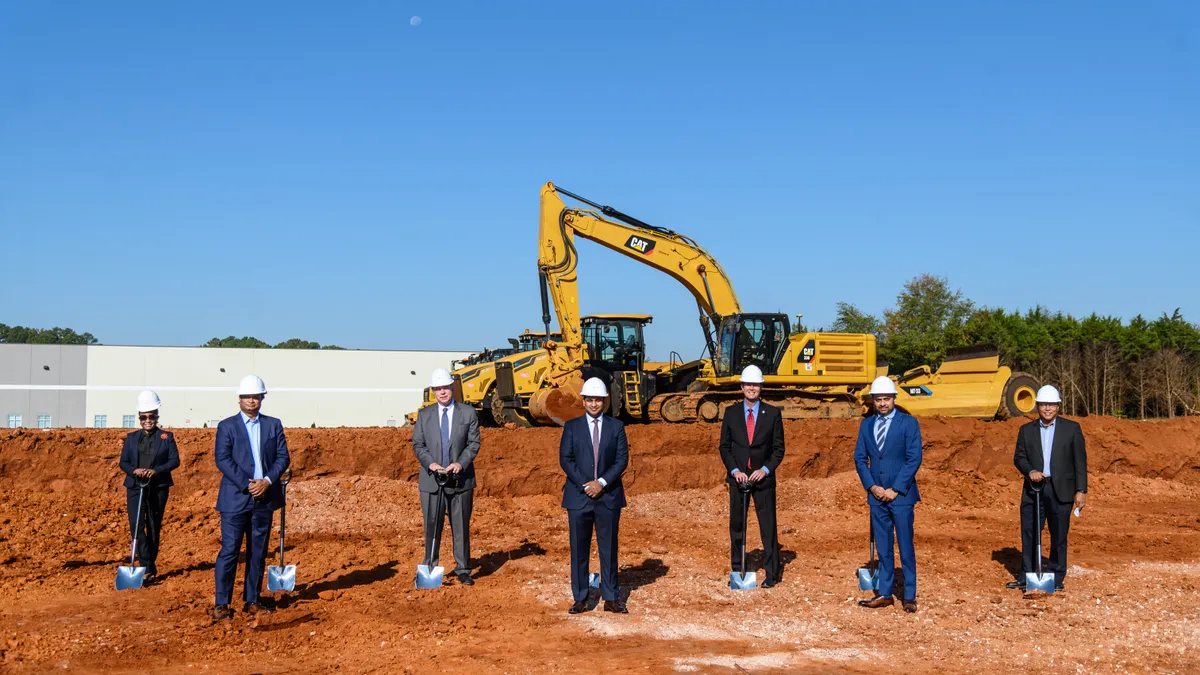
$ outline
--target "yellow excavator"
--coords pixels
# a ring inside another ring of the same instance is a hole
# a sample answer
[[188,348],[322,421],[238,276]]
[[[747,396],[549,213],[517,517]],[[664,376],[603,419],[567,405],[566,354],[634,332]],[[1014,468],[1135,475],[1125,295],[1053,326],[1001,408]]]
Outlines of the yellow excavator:
[[[625,386],[638,386],[646,420],[667,422],[718,421],[724,408],[740,400],[739,375],[744,366],[758,365],[766,376],[762,399],[780,407],[785,419],[853,418],[864,413],[870,381],[887,368],[876,363],[876,341],[874,335],[821,332],[792,332],[788,314],[743,312],[731,282],[718,262],[694,240],[671,230],[655,226],[547,183],[541,190],[538,257],[544,324],[549,331],[551,302],[563,340],[545,342],[551,361],[541,387],[529,397],[528,412],[538,422],[560,424],[582,413],[580,392],[585,375],[588,347],[578,312],[576,237],[584,238],[664,272],[683,284],[696,300],[707,352],[712,358],[671,366],[649,377],[623,375]],[[989,418],[1031,413],[1037,382],[1031,376],[1000,366],[995,353],[955,353],[936,371],[924,365],[896,377],[900,405],[914,414]],[[592,208],[567,208],[562,195]]]

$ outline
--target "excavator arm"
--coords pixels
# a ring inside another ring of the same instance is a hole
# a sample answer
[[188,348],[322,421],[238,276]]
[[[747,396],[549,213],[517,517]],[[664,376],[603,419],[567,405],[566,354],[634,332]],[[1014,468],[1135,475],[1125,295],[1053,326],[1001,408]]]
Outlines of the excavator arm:
[[[710,355],[716,353],[714,332],[722,316],[742,312],[731,282],[718,262],[691,238],[667,229],[650,225],[607,206],[602,206],[548,183],[541,190],[538,249],[538,263],[543,305],[543,321],[549,331],[551,301],[563,336],[562,341],[547,344],[553,362],[546,379],[552,386],[575,389],[584,360],[577,286],[575,237],[581,237],[663,271],[684,285],[697,303]],[[593,209],[568,208],[561,197],[566,196],[587,205]]]

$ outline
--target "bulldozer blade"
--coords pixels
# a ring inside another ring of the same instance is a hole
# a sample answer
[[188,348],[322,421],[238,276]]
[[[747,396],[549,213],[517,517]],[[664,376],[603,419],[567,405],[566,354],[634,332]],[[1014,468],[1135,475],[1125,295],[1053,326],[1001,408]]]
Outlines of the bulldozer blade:
[[296,574],[296,565],[290,565],[282,566],[274,565],[267,568],[268,579],[267,584],[269,592],[294,591]]

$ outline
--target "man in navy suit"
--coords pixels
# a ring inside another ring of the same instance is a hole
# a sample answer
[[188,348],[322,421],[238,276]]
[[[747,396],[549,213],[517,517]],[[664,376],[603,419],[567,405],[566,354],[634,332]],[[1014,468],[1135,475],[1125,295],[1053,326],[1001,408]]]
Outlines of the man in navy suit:
[[223,475],[216,506],[221,515],[222,546],[215,565],[216,599],[212,618],[219,620],[232,618],[230,607],[241,541],[246,538],[246,560],[244,576],[244,612],[251,614],[273,610],[260,604],[259,599],[274,512],[283,505],[283,497],[279,482],[290,461],[282,424],[279,419],[260,414],[260,408],[267,389],[258,376],[248,375],[242,379],[238,390],[240,413],[221,421],[218,426],[214,454],[217,467]]
[[568,511],[570,533],[572,604],[569,613],[576,614],[586,611],[589,582],[589,563],[593,526],[599,550],[601,587],[605,611],[624,614],[629,612],[619,593],[617,557],[620,513],[626,502],[621,476],[628,465],[628,446],[623,422],[603,413],[609,388],[599,378],[589,378],[581,389],[586,414],[564,424],[560,445],[560,464],[566,475],[562,504]]
[[[127,434],[118,464],[126,476],[123,484],[126,489],[128,516],[131,530],[137,539],[137,560],[145,569],[144,584],[153,583],[158,573],[156,561],[160,546],[162,522],[172,483],[171,472],[180,465],[178,450],[173,434],[158,427],[160,400],[155,392],[146,389],[137,396],[137,406],[141,429]],[[143,486],[138,486],[138,481],[147,483]]]
[[888,607],[894,604],[892,593],[894,577],[893,531],[899,547],[904,583],[903,608],[905,612],[916,613],[916,560],[913,542],[914,522],[914,507],[920,498],[915,476],[922,462],[922,442],[919,425],[915,418],[895,409],[896,391],[895,383],[884,375],[874,380],[869,391],[875,408],[875,414],[867,417],[861,423],[854,456],[858,475],[867,494],[873,531],[878,551],[878,590],[872,599],[858,602],[861,606],[872,608]]

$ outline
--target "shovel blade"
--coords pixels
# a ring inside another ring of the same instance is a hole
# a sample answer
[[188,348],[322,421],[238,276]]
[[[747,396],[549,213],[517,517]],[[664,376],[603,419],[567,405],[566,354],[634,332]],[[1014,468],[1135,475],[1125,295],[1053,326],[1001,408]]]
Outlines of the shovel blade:
[[125,566],[119,566],[115,581],[116,591],[141,588],[143,584],[145,572],[145,567]]
[[1055,575],[1051,572],[1046,572],[1041,574],[1033,573],[1026,573],[1026,593],[1041,592],[1052,594],[1055,589]]
[[857,571],[858,584],[861,591],[877,591],[879,582],[878,574],[878,570],[867,567],[860,567]]
[[730,577],[730,588],[733,590],[752,590],[757,588],[757,572],[747,572],[743,573],[735,572],[731,572]]
[[270,566],[267,568],[268,578],[267,583],[268,591],[273,593],[283,591],[294,591],[295,585],[296,569],[296,565],[288,565],[284,566]]
[[593,573],[595,572],[589,574],[589,588],[600,589],[600,577],[599,573]]
[[444,567],[438,566],[431,568],[426,565],[418,565],[416,572],[416,589],[430,589],[442,587],[445,572]]

